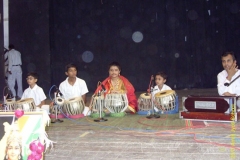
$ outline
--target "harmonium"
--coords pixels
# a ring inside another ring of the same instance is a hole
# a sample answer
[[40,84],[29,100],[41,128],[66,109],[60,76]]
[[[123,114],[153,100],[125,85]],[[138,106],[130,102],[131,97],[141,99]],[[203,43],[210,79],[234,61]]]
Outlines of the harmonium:
[[236,122],[240,120],[240,113],[238,110],[237,103],[238,97],[222,96],[198,96],[190,95],[187,97],[183,97],[182,100],[183,111],[179,111],[179,117],[185,119],[203,120],[206,121],[217,121]]

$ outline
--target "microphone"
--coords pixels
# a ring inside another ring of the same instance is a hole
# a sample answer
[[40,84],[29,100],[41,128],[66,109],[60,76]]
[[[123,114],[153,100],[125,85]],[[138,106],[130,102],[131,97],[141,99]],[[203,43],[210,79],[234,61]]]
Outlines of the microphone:
[[56,87],[56,94],[57,98],[59,93],[60,96],[64,96],[63,95],[57,86]]
[[106,89],[102,83],[101,84],[101,85],[103,92],[106,92]]
[[224,83],[224,86],[228,87],[236,80],[240,77],[240,76],[239,74],[236,78],[229,83]]
[[228,87],[229,85],[229,83],[223,83],[225,84],[223,85]]

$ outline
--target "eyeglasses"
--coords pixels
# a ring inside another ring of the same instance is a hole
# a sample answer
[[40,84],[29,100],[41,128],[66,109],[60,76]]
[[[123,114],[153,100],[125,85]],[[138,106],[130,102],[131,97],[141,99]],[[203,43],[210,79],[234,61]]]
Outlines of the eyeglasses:
[[33,80],[35,78],[26,78],[26,80]]

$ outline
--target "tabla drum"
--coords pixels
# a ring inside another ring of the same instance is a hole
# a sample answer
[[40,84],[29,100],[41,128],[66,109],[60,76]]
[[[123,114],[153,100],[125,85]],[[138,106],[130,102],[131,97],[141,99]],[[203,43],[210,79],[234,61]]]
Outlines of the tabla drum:
[[[93,99],[90,105],[92,107],[91,110],[91,117],[94,118],[99,118],[100,116],[103,117],[105,116],[104,109],[106,109],[104,106],[104,97],[103,95],[101,96],[97,96],[93,97]],[[100,114],[101,112],[101,116]]]
[[16,102],[15,100],[10,99],[6,99],[6,105],[5,110],[7,111],[11,111],[15,110]]
[[110,116],[115,117],[123,117],[125,115],[125,111],[128,107],[128,101],[127,96],[126,94],[122,94],[110,93],[112,94],[107,94],[105,98],[104,104],[105,104],[104,106],[109,110],[110,114]]
[[150,113],[151,113],[152,110],[151,97],[150,93],[144,93],[140,94],[140,95],[138,99],[138,105],[139,111],[138,109],[138,114],[142,115],[146,115]]
[[63,105],[63,110],[67,115],[70,118],[76,119],[79,118],[84,117],[84,114],[82,114],[85,107],[84,100],[83,102],[82,97],[74,97],[76,98],[72,98],[68,100],[65,100],[64,104]]
[[20,108],[21,109],[25,111],[31,112],[35,110],[36,108],[36,104],[35,106],[34,99],[32,98],[27,98],[25,99],[24,99],[17,101],[15,106],[15,110]]
[[176,94],[174,90],[164,90],[166,91],[162,91],[155,94],[154,101],[154,106],[158,108],[162,113],[169,114],[173,114],[178,113],[178,99]]

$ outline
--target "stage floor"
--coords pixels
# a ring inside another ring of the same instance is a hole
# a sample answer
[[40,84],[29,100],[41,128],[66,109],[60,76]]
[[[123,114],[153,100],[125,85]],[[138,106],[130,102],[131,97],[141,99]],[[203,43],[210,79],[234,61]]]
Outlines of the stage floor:
[[[128,114],[124,117],[120,118],[106,117],[109,120],[105,122],[94,122],[92,117],[85,117],[77,120],[69,119],[64,119],[64,123],[55,123],[46,128],[49,138],[55,142],[53,149],[49,151],[45,154],[45,160],[81,160],[111,160],[115,159],[122,160],[130,159],[145,160],[169,160],[173,159],[184,160],[217,160],[240,159],[240,140],[239,123],[235,123],[236,132],[232,131],[233,124],[229,122],[227,123],[218,122],[196,121],[180,119],[178,114],[161,115],[161,119],[146,119],[145,116]],[[217,95],[217,89],[192,89],[190,90],[176,90],[179,100],[179,111],[182,111],[182,97],[189,95],[208,95],[213,96]],[[137,96],[144,92],[136,92]],[[90,99],[91,94],[89,94],[87,99]]]

